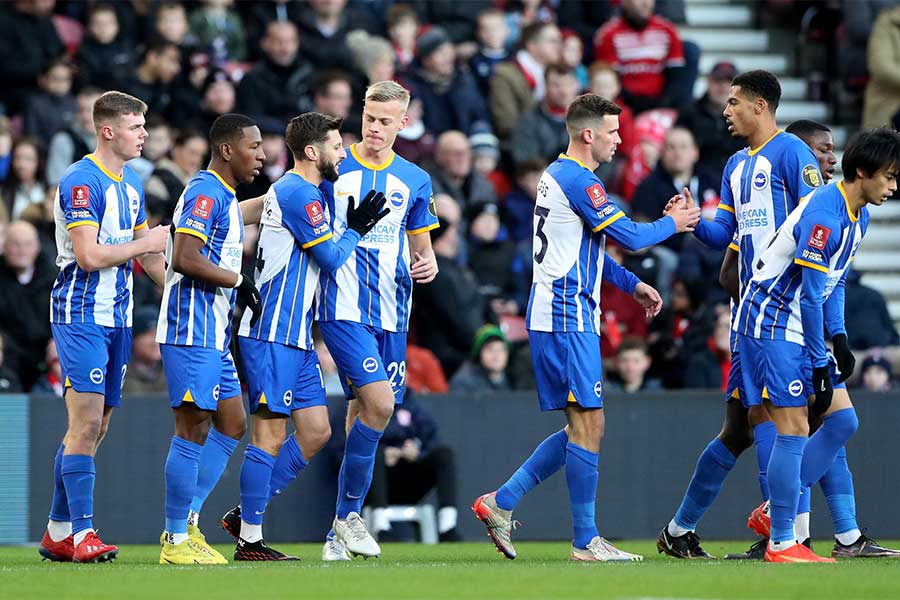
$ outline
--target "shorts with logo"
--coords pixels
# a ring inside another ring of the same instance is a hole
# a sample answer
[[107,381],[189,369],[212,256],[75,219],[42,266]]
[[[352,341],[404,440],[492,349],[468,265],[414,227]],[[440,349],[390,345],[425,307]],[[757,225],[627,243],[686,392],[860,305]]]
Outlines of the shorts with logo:
[[128,327],[110,327],[87,323],[58,324],[50,323],[60,362],[62,376],[65,386],[82,393],[96,393],[104,396],[104,405],[112,407],[120,406],[122,389],[132,348],[132,329]]
[[184,402],[193,402],[198,409],[216,411],[219,400],[242,395],[240,383],[233,358],[229,349],[221,350],[199,346],[188,346],[165,344],[159,344],[166,378],[171,408],[177,408]]
[[390,332],[367,325],[351,321],[335,320],[337,321],[320,321],[318,325],[324,341],[337,365],[346,398],[353,399],[355,395],[349,384],[358,388],[376,381],[388,381],[393,391],[396,405],[402,404],[404,395],[406,379],[406,332]]
[[[804,407],[808,405],[808,398],[814,394],[812,383],[812,361],[805,346],[784,340],[761,339],[739,334],[737,343],[737,347],[742,359],[742,384],[741,399],[744,406],[761,405],[766,398],[776,407]],[[845,383],[836,383],[839,375],[833,355],[829,352],[829,364],[834,389],[847,388]]]
[[255,414],[263,404],[273,413],[289,416],[293,411],[314,406],[327,406],[327,401],[323,378],[317,354],[314,350],[307,350],[278,343],[244,337],[237,337],[248,386],[250,413]]
[[528,332],[539,403],[542,411],[561,410],[571,403],[575,403],[585,408],[603,408],[602,375],[602,365],[599,336],[593,333],[583,332],[555,333],[534,331]]

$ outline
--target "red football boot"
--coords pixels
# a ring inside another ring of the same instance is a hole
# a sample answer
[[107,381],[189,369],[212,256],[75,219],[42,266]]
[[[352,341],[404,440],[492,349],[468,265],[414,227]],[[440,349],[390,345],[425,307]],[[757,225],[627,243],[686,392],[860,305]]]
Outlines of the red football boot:
[[58,541],[53,541],[49,534],[49,531],[45,531],[38,550],[40,555],[45,559],[56,562],[72,562],[75,550],[74,545],[74,536],[70,535],[62,540]]
[[766,508],[766,502],[764,502],[759,506],[753,510],[748,518],[747,527],[755,532],[759,535],[766,538],[770,538],[771,519],[769,514],[763,510]]
[[796,542],[795,544],[781,551],[774,551],[767,547],[764,559],[767,562],[794,563],[832,563],[836,562],[834,558],[828,558],[817,555],[804,545]]
[[114,560],[117,556],[118,550],[117,546],[106,544],[97,536],[96,532],[90,531],[85,537],[79,545],[75,548],[73,562],[106,562]]

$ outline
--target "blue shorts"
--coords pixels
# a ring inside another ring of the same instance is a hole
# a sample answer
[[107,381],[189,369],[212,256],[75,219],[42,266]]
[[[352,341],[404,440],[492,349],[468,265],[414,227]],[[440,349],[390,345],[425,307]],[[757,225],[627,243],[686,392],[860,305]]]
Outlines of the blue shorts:
[[356,397],[350,386],[360,387],[376,381],[389,381],[397,404],[402,404],[404,395],[406,379],[406,332],[390,332],[357,322],[337,320],[335,321],[320,321],[318,325],[324,341],[337,365],[345,395],[349,400]]
[[198,409],[216,411],[219,400],[242,395],[241,388],[233,358],[229,349],[220,350],[198,346],[188,346],[161,344],[160,349],[166,378],[171,408],[177,408],[184,402],[193,402]]
[[573,402],[584,408],[602,408],[602,364],[600,350],[600,339],[596,334],[584,332],[556,333],[529,331],[528,334],[539,402],[542,411],[560,410]]
[[77,392],[86,393],[96,393],[104,396],[104,405],[112,407],[120,406],[122,389],[132,348],[132,329],[128,327],[116,328],[87,323],[55,324],[51,323],[51,330],[56,346],[65,387],[70,387]]
[[316,352],[312,350],[306,350],[273,342],[238,336],[238,342],[248,384],[250,413],[255,414],[261,405],[265,405],[271,412],[289,416],[293,411],[314,406],[328,406],[322,373]]
[[[815,395],[812,383],[812,362],[805,346],[784,340],[761,339],[739,334],[737,345],[743,361],[742,376],[743,387],[741,397],[742,403],[747,407],[763,404],[764,398],[777,407],[804,407],[808,405],[808,397]],[[829,352],[829,364],[834,389],[842,389],[846,387],[845,383],[837,383],[838,376],[835,358]]]
[[740,355],[736,349],[732,349],[729,375],[726,387],[726,401],[730,400],[733,398],[740,399],[743,403],[745,395],[743,391],[742,373]]

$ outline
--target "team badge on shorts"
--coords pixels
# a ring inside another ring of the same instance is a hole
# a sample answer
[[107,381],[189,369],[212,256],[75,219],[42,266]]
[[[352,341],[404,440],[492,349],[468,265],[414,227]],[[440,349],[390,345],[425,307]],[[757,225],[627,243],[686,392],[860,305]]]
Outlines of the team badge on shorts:
[[803,391],[803,387],[802,383],[799,379],[795,379],[789,383],[788,387],[788,391],[791,396],[795,397],[799,397]]
[[362,366],[363,370],[369,373],[374,373],[378,368],[378,364],[377,360],[373,357],[368,357],[363,361]]
[[285,405],[286,406],[290,406],[292,402],[293,397],[292,396],[292,391],[290,390],[286,390],[283,396],[283,401]]
[[96,368],[91,371],[89,375],[90,379],[93,383],[98,384],[102,383],[104,378],[103,372],[100,368]]

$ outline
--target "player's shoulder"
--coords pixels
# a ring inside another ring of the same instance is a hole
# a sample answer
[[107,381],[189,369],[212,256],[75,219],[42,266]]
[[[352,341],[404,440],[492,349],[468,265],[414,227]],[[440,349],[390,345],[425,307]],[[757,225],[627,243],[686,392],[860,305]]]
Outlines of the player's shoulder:
[[724,172],[729,173],[733,171],[741,161],[745,160],[750,157],[750,147],[745,147],[732,154],[726,162]]
[[287,172],[273,184],[276,200],[282,205],[299,202],[306,202],[312,200],[321,200],[323,196],[322,192],[319,188],[296,173],[290,171]]
[[794,157],[792,156],[800,157],[804,159],[812,159],[815,163],[815,156],[812,150],[804,141],[794,134],[782,130],[771,142],[774,142],[772,150],[778,152],[781,156]]
[[401,156],[395,152],[392,161],[388,168],[393,174],[404,180],[411,187],[418,187],[415,185],[410,185],[417,182],[420,186],[423,182],[430,181],[430,175],[418,165]]
[[126,163],[123,168],[123,175],[122,180],[136,189],[143,190],[143,181],[138,173],[130,165]]
[[86,157],[85,157],[71,164],[64,172],[60,180],[60,186],[70,186],[99,183],[102,173],[95,163]]

